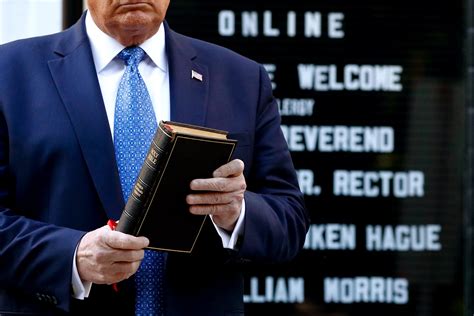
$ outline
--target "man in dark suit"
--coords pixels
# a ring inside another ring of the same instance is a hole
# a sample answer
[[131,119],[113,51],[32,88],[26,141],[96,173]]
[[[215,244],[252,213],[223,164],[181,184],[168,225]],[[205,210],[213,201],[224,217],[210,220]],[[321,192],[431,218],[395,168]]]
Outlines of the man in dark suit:
[[[124,47],[139,46],[147,53],[139,68],[148,88],[157,119],[166,119],[227,130],[239,142],[233,160],[217,170],[210,179],[198,179],[189,184],[193,192],[187,198],[191,213],[212,215],[192,255],[168,254],[164,275],[166,315],[237,315],[243,313],[243,285],[240,266],[246,262],[280,262],[292,259],[303,245],[308,225],[308,220],[289,153],[279,125],[280,119],[267,75],[261,65],[223,48],[175,33],[163,22],[170,0],[129,1],[107,0],[88,0],[89,9],[75,26],[58,34],[14,42],[0,46],[0,314],[87,314],[97,312],[122,315],[134,313],[134,275],[141,262],[148,239],[115,232],[103,224],[110,218],[118,219],[124,204],[113,144],[113,110],[119,82],[124,67],[115,57]],[[116,292],[107,284],[118,283],[120,291]]]

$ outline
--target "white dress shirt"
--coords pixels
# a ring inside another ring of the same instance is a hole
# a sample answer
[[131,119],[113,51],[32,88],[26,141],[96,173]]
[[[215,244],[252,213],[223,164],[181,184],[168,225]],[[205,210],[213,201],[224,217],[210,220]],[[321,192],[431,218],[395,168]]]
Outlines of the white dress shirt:
[[[93,20],[89,12],[86,12],[86,30],[91,46],[92,54],[112,136],[113,138],[115,104],[119,84],[126,67],[123,61],[115,56],[126,47],[100,30]],[[146,56],[139,65],[139,71],[148,89],[157,121],[164,120],[170,120],[170,102],[169,81],[168,62],[165,47],[165,27],[160,27],[157,33],[139,46],[146,52]],[[223,247],[233,249],[242,230],[242,225],[245,212],[245,200],[242,205],[241,213],[234,230],[231,236],[224,230],[214,225],[223,242]],[[83,299],[89,295],[92,283],[80,280],[76,265],[76,260],[73,260],[73,273],[72,278],[73,296],[78,299]]]

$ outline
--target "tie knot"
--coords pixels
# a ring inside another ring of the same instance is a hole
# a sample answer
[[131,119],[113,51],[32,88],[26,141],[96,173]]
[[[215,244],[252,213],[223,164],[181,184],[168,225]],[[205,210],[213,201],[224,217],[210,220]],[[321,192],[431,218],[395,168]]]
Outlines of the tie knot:
[[124,61],[126,65],[137,66],[143,59],[145,55],[145,53],[143,49],[137,46],[132,46],[134,47],[128,47],[122,50],[117,56]]

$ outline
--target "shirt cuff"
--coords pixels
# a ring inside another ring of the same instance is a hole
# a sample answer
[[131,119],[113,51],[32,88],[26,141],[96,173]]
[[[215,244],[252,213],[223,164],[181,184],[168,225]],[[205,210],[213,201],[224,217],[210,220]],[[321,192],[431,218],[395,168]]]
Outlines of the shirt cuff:
[[210,217],[217,231],[217,232],[221,238],[222,242],[224,248],[235,250],[236,245],[238,240],[238,237],[242,234],[243,228],[243,220],[245,216],[245,200],[243,200],[241,211],[238,219],[232,234],[229,234],[229,232],[217,226],[212,219],[212,215],[210,215]]
[[83,300],[88,297],[91,289],[92,283],[93,282],[84,282],[81,280],[77,269],[76,262],[77,246],[76,249],[74,253],[72,274],[71,281],[73,292],[73,297],[80,300]]

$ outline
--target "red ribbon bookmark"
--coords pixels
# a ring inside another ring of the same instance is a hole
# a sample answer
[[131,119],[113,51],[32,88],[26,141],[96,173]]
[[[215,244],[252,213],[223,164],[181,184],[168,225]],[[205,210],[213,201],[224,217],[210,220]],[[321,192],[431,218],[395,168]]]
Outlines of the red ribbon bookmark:
[[115,229],[117,225],[117,222],[111,219],[109,219],[107,223],[107,224],[112,230],[116,230]]
[[[117,222],[111,219],[109,219],[107,223],[107,224],[112,230],[116,230],[115,229],[117,225]],[[117,283],[114,283],[111,285],[115,292],[118,292],[119,291]]]

